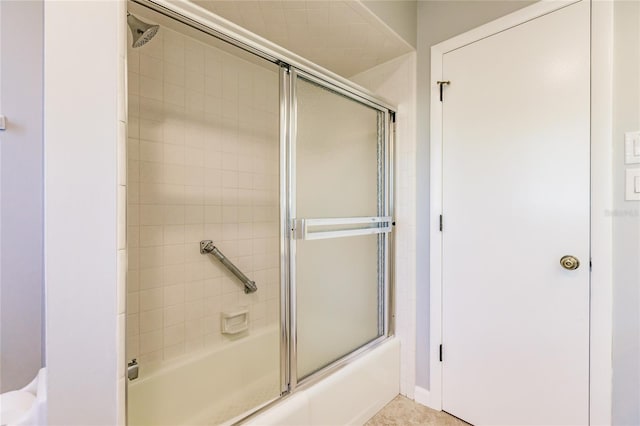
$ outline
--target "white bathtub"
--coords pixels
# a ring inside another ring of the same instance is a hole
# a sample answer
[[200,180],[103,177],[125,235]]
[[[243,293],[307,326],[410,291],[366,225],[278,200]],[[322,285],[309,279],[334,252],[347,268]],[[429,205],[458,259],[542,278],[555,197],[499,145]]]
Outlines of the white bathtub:
[[400,341],[393,337],[366,354],[310,387],[299,390],[264,412],[249,420],[246,424],[250,425],[271,426],[323,426],[362,425],[396,396],[399,392],[400,362]]
[[128,383],[128,422],[129,426],[156,425],[206,425],[217,424],[241,414],[280,395],[280,375],[279,341],[277,329],[271,328],[244,337],[219,349],[165,363],[162,367],[151,372],[141,369],[139,378]]
[[[128,393],[128,424],[132,426],[151,425],[205,425],[218,424],[234,417],[241,418],[242,414],[276,397],[279,393],[279,345],[277,329],[270,329],[241,339],[221,349],[167,364],[153,372],[142,371],[139,379],[129,382]],[[400,344],[397,339],[391,339],[317,383],[295,393],[249,420],[248,425],[335,425],[362,424],[399,393],[399,360]]]

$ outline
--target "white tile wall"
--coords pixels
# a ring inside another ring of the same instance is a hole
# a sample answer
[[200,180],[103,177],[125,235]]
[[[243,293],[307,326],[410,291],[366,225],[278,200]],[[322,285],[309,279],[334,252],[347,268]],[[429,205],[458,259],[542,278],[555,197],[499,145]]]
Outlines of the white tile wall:
[[[220,313],[247,306],[250,313],[250,331],[276,323],[279,316],[278,178],[279,174],[278,106],[279,102],[277,66],[270,64],[254,64],[163,27],[153,40],[141,48],[128,50],[128,75],[129,113],[127,155],[128,208],[127,221],[128,270],[127,279],[127,359],[137,358],[143,369],[153,362],[174,358],[214,345],[224,345],[231,340],[220,332]],[[259,291],[246,296],[240,283],[217,260],[199,253],[199,241],[210,238],[221,251],[258,285]]]
[[120,426],[126,425],[126,323],[126,297],[127,291],[126,287],[127,263],[127,185],[127,70],[127,29],[126,20],[127,4],[125,0],[118,0],[118,19],[117,38],[118,66],[117,107],[118,111],[117,158],[117,244],[118,251],[117,258],[117,331],[117,395],[116,399],[117,423]]

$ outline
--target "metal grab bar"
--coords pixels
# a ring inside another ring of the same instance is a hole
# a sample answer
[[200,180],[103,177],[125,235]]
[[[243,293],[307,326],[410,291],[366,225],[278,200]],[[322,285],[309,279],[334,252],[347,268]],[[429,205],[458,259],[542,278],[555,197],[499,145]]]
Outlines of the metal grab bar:
[[[387,216],[383,217],[364,217],[330,218],[296,219],[293,221],[296,239],[309,240],[334,238],[376,234],[383,233],[389,233],[392,229],[392,217]],[[354,228],[337,230],[318,230],[314,231],[309,228],[321,226],[343,226],[345,225],[374,225],[376,226]]]
[[254,281],[251,280],[243,273],[215,246],[211,240],[204,240],[200,242],[200,254],[211,254],[216,258],[238,278],[244,285],[244,292],[248,294],[257,291],[257,286]]

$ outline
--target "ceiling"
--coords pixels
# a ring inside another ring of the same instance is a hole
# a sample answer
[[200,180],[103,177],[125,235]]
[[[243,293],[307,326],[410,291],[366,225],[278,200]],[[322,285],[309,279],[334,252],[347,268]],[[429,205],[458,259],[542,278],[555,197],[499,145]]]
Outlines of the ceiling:
[[292,52],[345,77],[350,77],[413,50],[411,46],[389,28],[359,1],[353,0],[308,1],[294,0],[192,0],[198,5]]

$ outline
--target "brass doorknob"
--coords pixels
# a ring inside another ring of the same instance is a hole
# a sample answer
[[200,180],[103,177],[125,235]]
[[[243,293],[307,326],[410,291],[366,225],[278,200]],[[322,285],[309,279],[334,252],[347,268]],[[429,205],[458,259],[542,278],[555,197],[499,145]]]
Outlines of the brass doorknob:
[[580,264],[579,260],[575,257],[574,256],[566,255],[561,258],[560,261],[561,266],[568,270],[573,270],[577,269],[581,265]]

